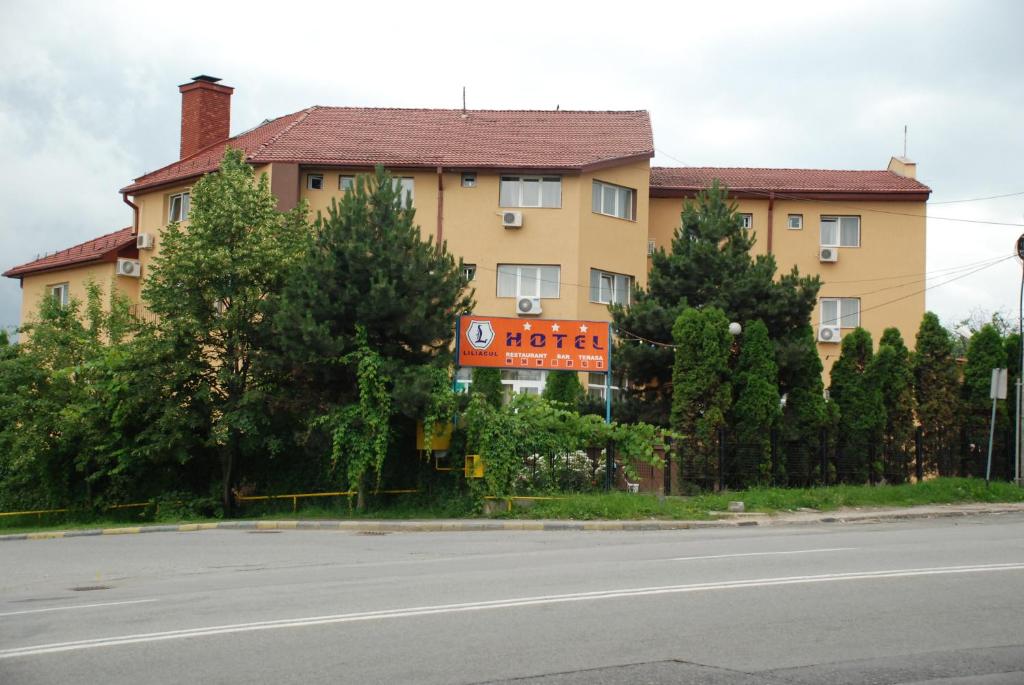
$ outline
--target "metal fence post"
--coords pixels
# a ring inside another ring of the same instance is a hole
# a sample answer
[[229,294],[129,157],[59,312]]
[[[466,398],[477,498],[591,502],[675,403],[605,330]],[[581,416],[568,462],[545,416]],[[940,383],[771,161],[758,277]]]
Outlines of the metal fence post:
[[827,431],[823,428],[819,434],[819,449],[820,471],[821,482],[825,485],[828,485],[827,452]]
[[719,427],[718,432],[718,469],[717,490],[720,491],[724,489],[724,474],[725,452],[725,431],[724,427]]
[[605,482],[604,487],[605,491],[609,491],[612,489],[614,464],[614,441],[609,440],[606,447],[606,463]]

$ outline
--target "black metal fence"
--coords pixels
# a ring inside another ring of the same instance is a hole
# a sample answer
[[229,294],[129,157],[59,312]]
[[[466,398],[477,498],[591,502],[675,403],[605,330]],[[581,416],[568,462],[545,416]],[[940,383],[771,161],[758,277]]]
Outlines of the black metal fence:
[[[735,490],[758,486],[789,487],[804,487],[839,484],[873,484],[915,482],[935,475],[985,477],[988,445],[972,443],[964,433],[955,441],[937,448],[928,447],[919,428],[912,440],[899,447],[881,443],[857,452],[843,445],[837,436],[823,430],[816,440],[804,442],[783,441],[775,431],[762,443],[745,445],[726,430],[720,431],[712,444],[701,447],[686,442],[672,446],[665,454],[674,474],[671,485],[673,494],[685,494],[702,491]],[[1011,430],[996,435],[992,456],[991,479],[1008,481],[1014,479],[1014,437]]]

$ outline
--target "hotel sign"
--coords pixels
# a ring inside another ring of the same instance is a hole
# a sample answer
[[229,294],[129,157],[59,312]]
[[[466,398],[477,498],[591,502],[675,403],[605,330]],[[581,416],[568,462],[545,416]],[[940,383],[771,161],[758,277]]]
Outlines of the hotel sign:
[[464,367],[584,371],[607,373],[610,367],[610,324],[605,322],[515,318],[467,315],[459,317],[456,350],[457,365]]

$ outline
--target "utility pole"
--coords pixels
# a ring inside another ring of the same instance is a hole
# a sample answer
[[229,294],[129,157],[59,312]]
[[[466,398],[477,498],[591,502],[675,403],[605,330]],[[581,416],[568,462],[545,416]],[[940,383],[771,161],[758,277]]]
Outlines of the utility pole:
[[1014,471],[1014,481],[1019,486],[1024,485],[1021,478],[1022,460],[1024,453],[1024,426],[1022,426],[1024,395],[1024,233],[1016,240],[1016,252],[1022,263],[1022,275],[1019,302],[1019,343],[1020,363],[1016,385],[1016,398],[1017,402],[1015,427],[1016,431]]

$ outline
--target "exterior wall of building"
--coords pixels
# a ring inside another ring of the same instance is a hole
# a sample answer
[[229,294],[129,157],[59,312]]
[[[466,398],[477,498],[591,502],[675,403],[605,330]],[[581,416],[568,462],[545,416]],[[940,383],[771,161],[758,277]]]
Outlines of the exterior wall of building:
[[105,310],[109,310],[110,296],[112,284],[133,303],[138,301],[139,293],[139,279],[115,276],[115,262],[104,262],[28,275],[22,279],[22,298],[21,321],[23,325],[33,320],[43,297],[49,296],[50,288],[65,283],[69,284],[69,298],[78,300],[84,305],[87,299],[87,287],[90,282],[94,282],[102,288],[104,294],[103,301]]
[[[922,202],[874,201],[801,201],[776,199],[773,210],[772,251],[776,258],[779,273],[786,273],[796,265],[802,274],[819,275],[824,282],[818,298],[860,298],[860,325],[869,331],[877,342],[885,328],[895,326],[900,330],[908,347],[913,348],[915,336],[925,309],[924,279],[926,246],[925,223],[926,204]],[[819,262],[821,216],[860,216],[860,247],[839,247],[837,263]],[[654,198],[651,202],[650,238],[660,247],[670,249],[673,232],[680,224],[682,198]],[[737,212],[752,214],[752,229],[756,235],[755,254],[765,254],[768,226],[768,199],[739,199]],[[831,367],[840,352],[839,343],[819,343],[818,348],[824,364],[826,385]],[[803,228],[795,231],[787,227],[789,214],[800,214],[803,219]],[[816,328],[821,324],[820,303],[811,318]]]

